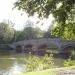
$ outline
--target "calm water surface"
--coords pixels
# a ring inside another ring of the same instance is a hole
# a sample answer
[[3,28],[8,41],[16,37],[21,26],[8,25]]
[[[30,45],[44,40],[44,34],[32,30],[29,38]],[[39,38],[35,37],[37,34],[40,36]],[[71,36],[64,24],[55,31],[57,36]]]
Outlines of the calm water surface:
[[[26,67],[25,63],[26,63],[24,59],[25,59],[26,55],[21,55],[23,56],[18,55],[14,56],[16,55],[8,56],[1,56],[0,54],[0,75],[12,75],[19,74],[25,72],[26,72]],[[62,63],[60,62],[63,62],[58,59],[55,60],[56,64],[56,65]],[[59,62],[57,64],[57,61],[61,61]]]
[[11,56],[12,57],[8,56],[0,56],[0,75],[12,75],[25,72],[26,71],[25,68],[26,70],[25,65],[25,61],[22,59],[26,59],[23,57],[24,58],[20,57],[22,58],[17,58],[18,56],[17,57]]

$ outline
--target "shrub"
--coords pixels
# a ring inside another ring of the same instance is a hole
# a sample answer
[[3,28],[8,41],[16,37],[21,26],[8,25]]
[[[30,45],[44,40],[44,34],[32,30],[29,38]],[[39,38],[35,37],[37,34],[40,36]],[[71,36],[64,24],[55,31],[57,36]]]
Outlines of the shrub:
[[47,69],[52,68],[53,64],[54,64],[53,59],[53,54],[50,54],[48,57],[47,53],[45,56],[41,57],[34,56],[30,54],[29,55],[28,59],[27,57],[26,66],[26,71],[34,71]]
[[72,60],[71,57],[68,59],[64,60],[64,64],[62,64],[66,67],[73,66],[75,65],[75,60]]
[[53,59],[53,54],[47,55],[49,54],[45,54],[45,56],[41,59],[43,60],[41,60],[43,65],[43,69],[47,69],[52,68],[53,64],[54,64]]

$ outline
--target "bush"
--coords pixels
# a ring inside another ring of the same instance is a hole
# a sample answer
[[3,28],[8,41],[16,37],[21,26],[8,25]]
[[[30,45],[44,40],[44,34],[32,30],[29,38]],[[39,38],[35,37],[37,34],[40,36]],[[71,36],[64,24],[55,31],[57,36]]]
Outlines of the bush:
[[62,64],[66,67],[73,66],[75,66],[75,60],[72,60],[70,56],[70,58],[66,60],[64,60],[64,64]]
[[30,54],[29,55],[29,56],[26,61],[26,70],[27,72],[32,71],[42,70],[52,68],[53,64],[54,64],[53,59],[53,55],[51,53],[48,57],[47,53],[45,56],[41,57],[34,56]]
[[41,59],[43,60],[41,60],[43,65],[43,69],[47,69],[52,68],[54,63],[53,60],[53,54],[50,54],[48,57],[48,54],[44,54],[46,55]]

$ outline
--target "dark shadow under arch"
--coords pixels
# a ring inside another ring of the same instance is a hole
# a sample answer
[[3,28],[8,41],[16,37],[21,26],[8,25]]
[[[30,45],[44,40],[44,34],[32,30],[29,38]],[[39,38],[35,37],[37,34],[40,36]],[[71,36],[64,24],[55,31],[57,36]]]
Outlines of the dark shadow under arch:
[[19,45],[17,45],[16,48],[16,52],[18,53],[22,53],[22,47]]
[[27,53],[32,52],[32,49],[33,45],[32,44],[28,44],[24,46],[24,52]]
[[42,44],[37,48],[40,49],[44,49],[48,48],[48,45],[46,44]]
[[72,51],[75,51],[75,47],[72,45],[67,45],[63,47],[62,51],[63,57],[68,58],[71,56],[72,58],[73,54],[72,56]]

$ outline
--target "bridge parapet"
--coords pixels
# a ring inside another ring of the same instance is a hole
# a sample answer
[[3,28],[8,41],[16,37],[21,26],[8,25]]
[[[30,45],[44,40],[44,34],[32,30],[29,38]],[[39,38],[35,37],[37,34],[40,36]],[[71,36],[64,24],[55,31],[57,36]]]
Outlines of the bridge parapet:
[[75,45],[75,41],[71,40],[64,40],[66,41],[62,41],[63,45]]
[[12,44],[19,45],[17,44],[21,45],[25,44],[23,45],[30,44],[39,44],[46,43],[50,43],[51,42],[52,43],[57,42],[55,43],[60,42],[60,39],[56,38],[44,38],[40,39],[37,39],[25,40],[17,42],[15,42]]

